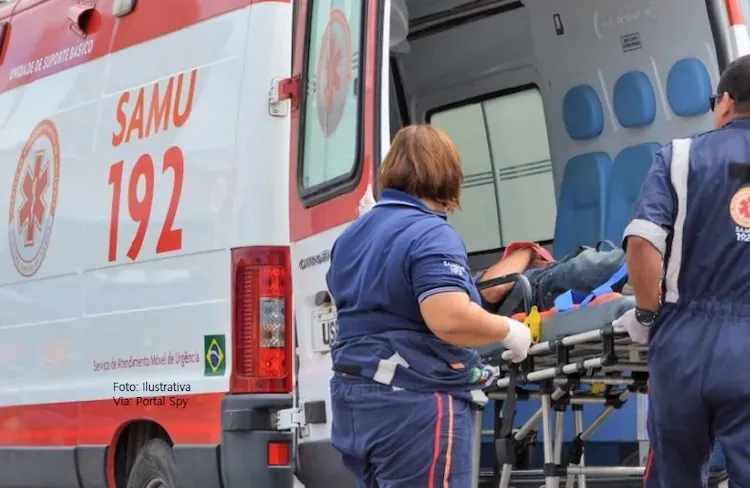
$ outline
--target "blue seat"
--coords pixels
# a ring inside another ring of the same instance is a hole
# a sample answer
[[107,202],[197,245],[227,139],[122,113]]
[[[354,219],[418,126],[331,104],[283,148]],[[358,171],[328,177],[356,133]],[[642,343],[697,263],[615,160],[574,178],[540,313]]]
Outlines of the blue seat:
[[685,58],[676,62],[670,70],[667,79],[667,98],[672,111],[677,115],[683,117],[697,116],[709,112],[710,108],[709,99],[712,92],[710,76],[706,67],[701,61],[695,58]]
[[572,88],[566,92],[563,102],[563,119],[566,130],[570,138],[574,140],[589,140],[598,137],[602,132],[604,128],[604,114],[601,102],[597,93],[591,85],[579,85]]
[[640,71],[631,71],[622,75],[615,83],[613,101],[615,113],[619,122],[624,127],[629,128],[646,127],[654,122],[656,114],[656,96],[652,85],[647,75]]
[[606,193],[612,168],[612,161],[608,153],[598,152],[579,155],[569,160],[564,171],[558,206],[553,253],[556,259],[562,258],[582,245],[594,245],[603,238],[604,232]]
[[642,186],[653,160],[654,155],[662,146],[657,143],[647,143],[624,148],[615,158],[607,194],[606,219],[604,235],[606,239],[618,245],[621,243],[624,230],[631,216],[632,209],[639,195]]

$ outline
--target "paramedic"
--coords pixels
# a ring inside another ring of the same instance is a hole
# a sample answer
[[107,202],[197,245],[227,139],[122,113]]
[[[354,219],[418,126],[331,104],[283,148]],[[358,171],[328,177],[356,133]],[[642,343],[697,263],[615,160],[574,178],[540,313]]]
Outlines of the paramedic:
[[[719,442],[725,451],[730,486],[750,487],[750,374],[750,267],[750,167],[750,56],[744,56],[731,63],[720,78],[716,94],[710,98],[716,130],[673,142],[657,153],[624,236],[629,270],[637,307],[619,320],[627,331],[648,330],[650,378],[648,423],[651,452],[645,482],[646,488],[698,487],[702,484],[713,442]],[[661,298],[662,276],[664,293]]]
[[497,369],[482,364],[472,347],[503,342],[519,362],[525,358],[531,341],[528,328],[519,322],[485,311],[469,271],[464,243],[446,219],[448,212],[458,208],[463,174],[458,151],[444,133],[428,124],[404,127],[396,135],[379,173],[381,200],[346,229],[333,245],[327,283],[337,310],[338,331],[332,354],[335,374],[331,381],[332,417],[332,442],[361,487],[397,488],[430,487],[472,488],[472,443],[474,428],[472,403],[483,405],[488,399],[480,389],[497,376]]

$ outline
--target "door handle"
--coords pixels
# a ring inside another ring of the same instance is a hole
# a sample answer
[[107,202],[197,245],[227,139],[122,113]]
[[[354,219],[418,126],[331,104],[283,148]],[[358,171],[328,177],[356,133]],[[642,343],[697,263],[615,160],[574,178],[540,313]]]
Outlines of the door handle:
[[78,0],[75,4],[69,7],[67,16],[71,23],[70,28],[77,34],[82,37],[86,37],[89,30],[92,18],[95,12],[95,3],[90,1],[82,0]]

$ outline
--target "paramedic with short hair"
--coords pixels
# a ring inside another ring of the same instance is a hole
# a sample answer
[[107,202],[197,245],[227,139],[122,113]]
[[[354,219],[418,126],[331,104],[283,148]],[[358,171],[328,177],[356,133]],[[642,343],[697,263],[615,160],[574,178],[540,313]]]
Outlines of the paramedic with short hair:
[[380,201],[345,230],[332,247],[327,283],[337,309],[338,333],[332,352],[334,375],[330,383],[332,406],[332,442],[361,487],[398,488],[426,487],[473,488],[471,458],[474,424],[472,404],[484,405],[488,399],[481,390],[497,375],[497,369],[483,365],[472,347],[503,342],[519,362],[525,358],[531,341],[528,328],[517,321],[485,311],[469,270],[465,244],[447,220],[447,213],[458,208],[463,174],[459,153],[445,133],[429,125],[406,126],[398,132],[381,167],[379,181],[382,192]]
[[650,379],[648,425],[651,450],[645,478],[645,488],[688,488],[702,486],[713,442],[718,441],[725,450],[730,486],[750,487],[750,85],[750,55],[733,61],[721,76],[716,94],[710,98],[716,130],[673,142],[657,153],[634,209],[633,217],[624,233],[629,271],[637,306],[620,319],[618,323],[636,337],[646,331],[649,348]]

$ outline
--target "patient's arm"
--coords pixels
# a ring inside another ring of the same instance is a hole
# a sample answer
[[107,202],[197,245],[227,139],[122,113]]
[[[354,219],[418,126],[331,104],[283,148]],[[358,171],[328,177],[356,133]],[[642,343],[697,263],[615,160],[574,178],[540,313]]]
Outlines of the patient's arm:
[[[526,248],[517,250],[488,269],[479,281],[481,282],[500,277],[515,273],[521,273],[527,270],[530,266],[532,260],[535,256],[535,252],[532,249]],[[513,287],[514,283],[508,283],[479,291],[485,300],[490,303],[497,303],[501,301]]]

